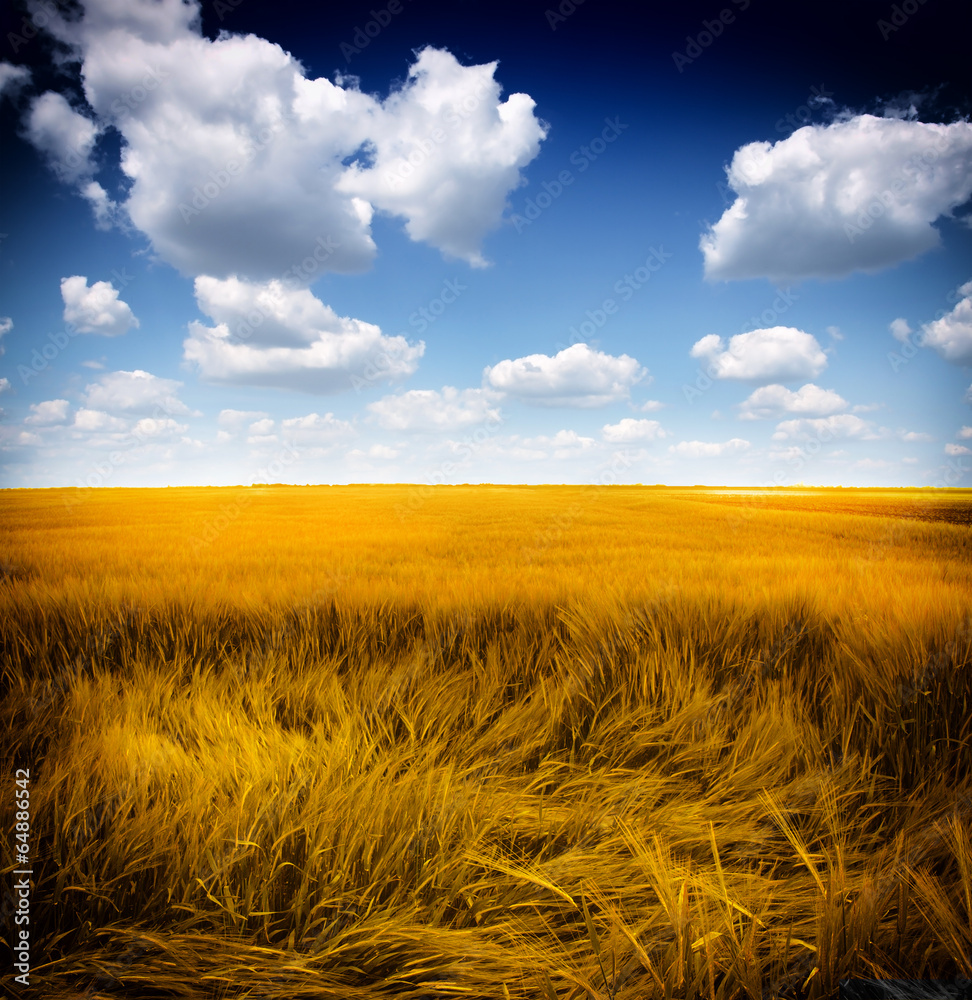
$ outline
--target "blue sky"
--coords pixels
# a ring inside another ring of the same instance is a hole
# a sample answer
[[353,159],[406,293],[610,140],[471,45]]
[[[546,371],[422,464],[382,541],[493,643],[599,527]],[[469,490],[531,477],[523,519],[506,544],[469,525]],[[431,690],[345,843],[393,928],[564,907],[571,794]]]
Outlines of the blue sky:
[[972,15],[964,3],[770,4],[745,0],[679,5],[556,2],[348,3],[311,21],[298,3],[80,0],[81,11],[50,0],[7,9],[0,39],[0,125],[4,132],[0,268],[1,484],[12,487],[374,482],[967,485],[972,481],[972,93],[964,53]]

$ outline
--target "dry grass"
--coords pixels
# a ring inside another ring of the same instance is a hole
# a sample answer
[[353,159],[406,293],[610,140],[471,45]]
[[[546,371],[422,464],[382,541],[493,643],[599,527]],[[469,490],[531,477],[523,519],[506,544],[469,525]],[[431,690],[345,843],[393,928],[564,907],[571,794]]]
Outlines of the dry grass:
[[[35,996],[466,998],[828,997],[843,978],[972,977],[972,679],[972,532],[961,520],[972,504],[966,493],[827,491],[747,497],[648,488],[458,487],[10,491],[2,494],[3,750],[10,775],[0,817],[12,827],[13,766],[30,766],[34,873],[31,920]],[[3,842],[3,869],[15,868],[10,838]]]

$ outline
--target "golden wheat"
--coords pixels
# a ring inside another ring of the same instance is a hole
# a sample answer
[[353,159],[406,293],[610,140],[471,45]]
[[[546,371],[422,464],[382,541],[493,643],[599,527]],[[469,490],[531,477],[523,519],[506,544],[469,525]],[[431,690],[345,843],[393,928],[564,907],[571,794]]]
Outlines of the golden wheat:
[[[972,640],[970,496],[960,491],[772,491],[751,495],[650,487],[373,487],[10,491],[3,493],[3,738],[11,785],[0,814],[11,829],[14,767],[30,767],[33,865],[31,952],[36,996],[335,997],[593,998],[830,996],[843,976],[914,978],[972,976],[972,800],[970,730]],[[7,878],[17,865],[8,839],[2,859]]]

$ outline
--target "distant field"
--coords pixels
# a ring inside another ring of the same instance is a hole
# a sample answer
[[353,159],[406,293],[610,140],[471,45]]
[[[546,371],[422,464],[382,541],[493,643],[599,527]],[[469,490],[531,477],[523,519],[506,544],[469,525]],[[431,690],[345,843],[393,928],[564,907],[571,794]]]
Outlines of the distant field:
[[[14,830],[14,769],[30,769],[31,979],[33,997],[470,998],[827,997],[841,978],[972,978],[972,491],[549,487],[278,486],[222,489],[0,491],[4,792],[0,820]],[[2,841],[7,909],[16,861],[11,836]]]

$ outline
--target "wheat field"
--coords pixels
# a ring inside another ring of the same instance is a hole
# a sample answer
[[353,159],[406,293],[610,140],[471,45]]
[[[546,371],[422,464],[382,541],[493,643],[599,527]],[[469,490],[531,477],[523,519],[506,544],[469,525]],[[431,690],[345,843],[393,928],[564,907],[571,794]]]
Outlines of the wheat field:
[[[972,523],[972,490],[811,490],[721,491],[708,488],[377,486],[134,490],[11,490],[0,492],[4,829],[15,828],[14,769],[30,769],[30,996],[61,997],[598,1000],[835,996],[841,978],[972,978]],[[3,838],[4,915],[10,917],[14,840]]]

